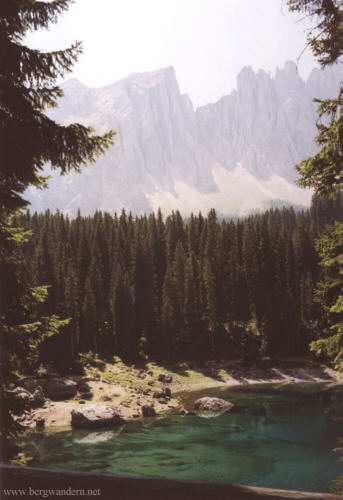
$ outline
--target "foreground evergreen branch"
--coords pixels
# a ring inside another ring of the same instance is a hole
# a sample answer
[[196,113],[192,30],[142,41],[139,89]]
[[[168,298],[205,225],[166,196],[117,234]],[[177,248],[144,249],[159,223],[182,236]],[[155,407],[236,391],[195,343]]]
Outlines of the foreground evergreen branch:
[[[299,186],[314,188],[316,193],[334,195],[343,188],[343,82],[342,82],[336,99],[315,100],[318,104],[318,133],[316,141],[320,148],[319,152],[312,157],[300,162],[296,167],[300,175]],[[290,11],[303,12],[314,23],[314,27],[308,30],[307,37],[308,45],[322,67],[338,63],[343,55],[343,5],[341,0],[287,0]]]
[[314,100],[319,103],[318,112],[319,116],[317,126],[319,133],[316,138],[317,144],[321,147],[320,151],[311,158],[301,161],[296,167],[301,176],[298,182],[299,186],[314,188],[316,192],[323,195],[328,194],[335,196],[343,187],[343,86],[337,99]]
[[321,66],[325,66],[335,63],[343,54],[343,17],[342,4],[341,0],[288,0],[287,3],[290,11],[303,13],[314,23],[314,27],[308,30],[307,37],[308,44]]
[[92,129],[76,123],[68,126],[62,126],[50,119],[45,113],[47,108],[57,106],[57,101],[64,94],[56,84],[56,79],[68,74],[82,51],[81,42],[76,42],[65,50],[46,52],[31,49],[23,43],[27,32],[47,28],[58,19],[59,15],[68,9],[73,0],[55,0],[48,2],[33,0],[0,0],[0,213],[0,333],[1,339],[0,396],[1,410],[0,415],[2,432],[0,450],[10,449],[3,441],[11,425],[10,414],[5,403],[3,389],[15,375],[15,371],[31,370],[35,368],[41,343],[57,333],[69,323],[68,319],[61,320],[52,309],[42,315],[42,306],[48,299],[48,283],[42,285],[29,278],[22,257],[22,248],[30,234],[14,226],[13,219],[18,210],[27,205],[22,195],[29,186],[46,187],[47,177],[42,175],[44,166],[48,164],[64,174],[71,170],[80,171],[81,166],[93,162],[113,144],[114,133],[110,131],[102,135],[95,135]]
[[44,166],[49,162],[53,169],[58,168],[63,175],[71,170],[80,171],[81,166],[95,161],[113,142],[114,133],[110,131],[101,136],[94,134],[91,128],[76,124],[65,126],[59,125],[44,114],[45,108],[57,106],[57,100],[64,94],[55,84],[56,79],[65,76],[72,68],[82,50],[80,42],[76,42],[70,47],[64,50],[44,53],[25,46],[22,41],[27,31],[50,27],[50,23],[57,21],[58,15],[69,7],[71,0],[58,0],[51,2],[43,2],[24,0],[2,0],[0,7],[0,141],[1,145],[0,156],[0,188],[1,210],[18,208],[27,204],[21,195],[29,185],[39,187],[45,184],[41,174]]
[[[318,194],[329,194],[334,198],[343,190],[343,83],[341,83],[337,99],[315,100],[319,103],[318,112],[319,117],[317,125],[319,132],[316,140],[321,149],[317,154],[299,163],[296,167],[301,176],[299,184],[305,187],[312,187]],[[341,366],[343,358],[343,330],[341,318],[343,311],[343,223],[336,223],[322,239],[318,241],[317,248],[322,259],[322,265],[326,272],[323,281],[319,284],[316,295],[316,300],[321,303],[328,319],[328,326],[337,332],[334,336],[326,334],[321,338],[311,344],[311,349],[319,355],[326,353]],[[341,0],[288,0],[288,5],[291,11],[304,12],[316,25],[308,32],[308,43],[312,50],[314,55],[322,66],[338,63],[342,63],[343,49],[343,5]]]
[[[319,283],[316,294],[316,299],[322,306],[327,322],[319,339],[311,343],[311,349],[319,356],[325,355],[332,359],[338,369],[343,370],[343,224],[336,222],[316,245],[321,257],[321,264],[325,271],[324,279]],[[317,126],[319,133],[315,139],[321,150],[312,157],[302,161],[296,167],[301,176],[299,182],[301,186],[314,188],[315,193],[326,194],[336,197],[343,190],[343,83],[341,83],[337,99],[316,100],[319,104]],[[291,11],[302,12],[314,22],[314,27],[308,32],[307,41],[314,55],[322,67],[338,63],[342,64],[343,48],[343,5],[342,0],[288,0],[288,5]],[[341,476],[337,481],[337,489],[339,493],[343,493],[343,481]],[[332,330],[337,331],[333,336]]]

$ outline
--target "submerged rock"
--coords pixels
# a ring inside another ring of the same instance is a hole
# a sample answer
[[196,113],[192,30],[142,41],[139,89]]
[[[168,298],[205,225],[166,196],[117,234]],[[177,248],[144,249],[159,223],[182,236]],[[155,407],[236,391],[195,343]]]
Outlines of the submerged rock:
[[102,404],[89,404],[80,408],[74,409],[71,413],[71,424],[73,427],[86,429],[102,427],[109,427],[119,425],[125,423],[125,421],[119,409],[113,406]]
[[75,442],[79,444],[97,444],[99,443],[108,441],[121,434],[123,427],[120,427],[115,430],[97,431],[93,431],[87,434],[87,435],[80,439],[75,439],[74,443]]
[[206,412],[210,412],[218,415],[229,411],[233,408],[233,404],[220,398],[214,397],[204,397],[197,400],[194,405],[195,409],[201,411]]

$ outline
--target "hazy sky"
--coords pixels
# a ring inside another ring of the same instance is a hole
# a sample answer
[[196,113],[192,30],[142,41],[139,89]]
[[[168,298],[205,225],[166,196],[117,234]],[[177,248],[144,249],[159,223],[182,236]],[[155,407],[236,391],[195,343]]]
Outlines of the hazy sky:
[[[144,72],[172,65],[175,69],[181,91],[188,94],[196,106],[217,100],[235,87],[236,77],[243,66],[250,65],[256,70],[261,68],[274,73],[276,66],[282,67],[286,60],[296,60],[307,43],[304,31],[308,25],[298,15],[289,13],[285,2],[281,0],[89,0],[76,0],[70,9],[50,31],[40,31],[28,37],[27,42],[31,47],[48,50],[63,48],[75,40],[82,40],[85,53],[80,57],[72,75],[89,86],[102,86],[122,78],[133,72]],[[310,50],[306,50],[299,62],[298,68],[301,75],[306,78],[313,67],[318,66],[312,58]]]

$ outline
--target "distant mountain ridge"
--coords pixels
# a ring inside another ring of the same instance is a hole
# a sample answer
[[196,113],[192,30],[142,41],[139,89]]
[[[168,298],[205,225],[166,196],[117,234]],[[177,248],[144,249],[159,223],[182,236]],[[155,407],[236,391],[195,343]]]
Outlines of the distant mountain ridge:
[[262,70],[256,73],[249,67],[243,68],[237,78],[237,89],[215,103],[203,106],[195,110],[189,96],[181,95],[173,67],[151,72],[133,74],[124,79],[101,88],[89,88],[73,78],[62,85],[65,95],[60,101],[58,108],[49,111],[50,117],[64,124],[77,122],[94,127],[99,134],[109,129],[116,130],[115,145],[92,166],[84,169],[82,175],[73,173],[63,177],[55,173],[48,190],[40,191],[31,188],[25,193],[32,204],[31,210],[59,209],[74,214],[79,207],[84,214],[91,213],[98,209],[114,212],[124,208],[136,214],[148,213],[160,206],[165,213],[178,208],[184,215],[201,210],[205,212],[213,207],[222,215],[242,215],[280,203],[308,205],[311,194],[296,187],[293,182],[296,177],[295,164],[315,152],[316,119],[314,97],[334,97],[343,76],[341,68],[336,66],[323,70],[314,69],[306,82],[301,79],[294,62],[288,62],[272,76]]

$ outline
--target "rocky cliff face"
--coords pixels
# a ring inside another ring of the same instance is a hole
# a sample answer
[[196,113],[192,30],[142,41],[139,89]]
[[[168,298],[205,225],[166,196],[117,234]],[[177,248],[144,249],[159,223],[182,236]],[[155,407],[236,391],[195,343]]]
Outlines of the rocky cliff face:
[[294,187],[295,172],[294,166],[299,160],[313,154],[316,148],[313,138],[316,134],[314,97],[336,96],[341,68],[334,67],[324,71],[314,70],[306,83],[299,76],[294,63],[288,62],[273,77],[261,70],[256,75],[251,68],[243,68],[237,79],[237,89],[217,102],[194,110],[190,98],[180,93],[173,67],[149,73],[133,74],[123,80],[99,89],[89,88],[74,79],[63,84],[65,95],[58,108],[49,112],[52,118],[65,124],[76,121],[93,127],[100,133],[111,128],[117,132],[114,146],[92,166],[84,169],[82,175],[73,173],[63,177],[55,174],[47,191],[28,190],[27,197],[32,203],[32,210],[61,209],[74,214],[79,207],[86,214],[98,209],[114,212],[124,208],[138,214],[160,207],[166,212],[178,208],[185,214],[200,209],[205,212],[214,206],[223,215],[240,215],[283,202],[307,205],[311,194]]

